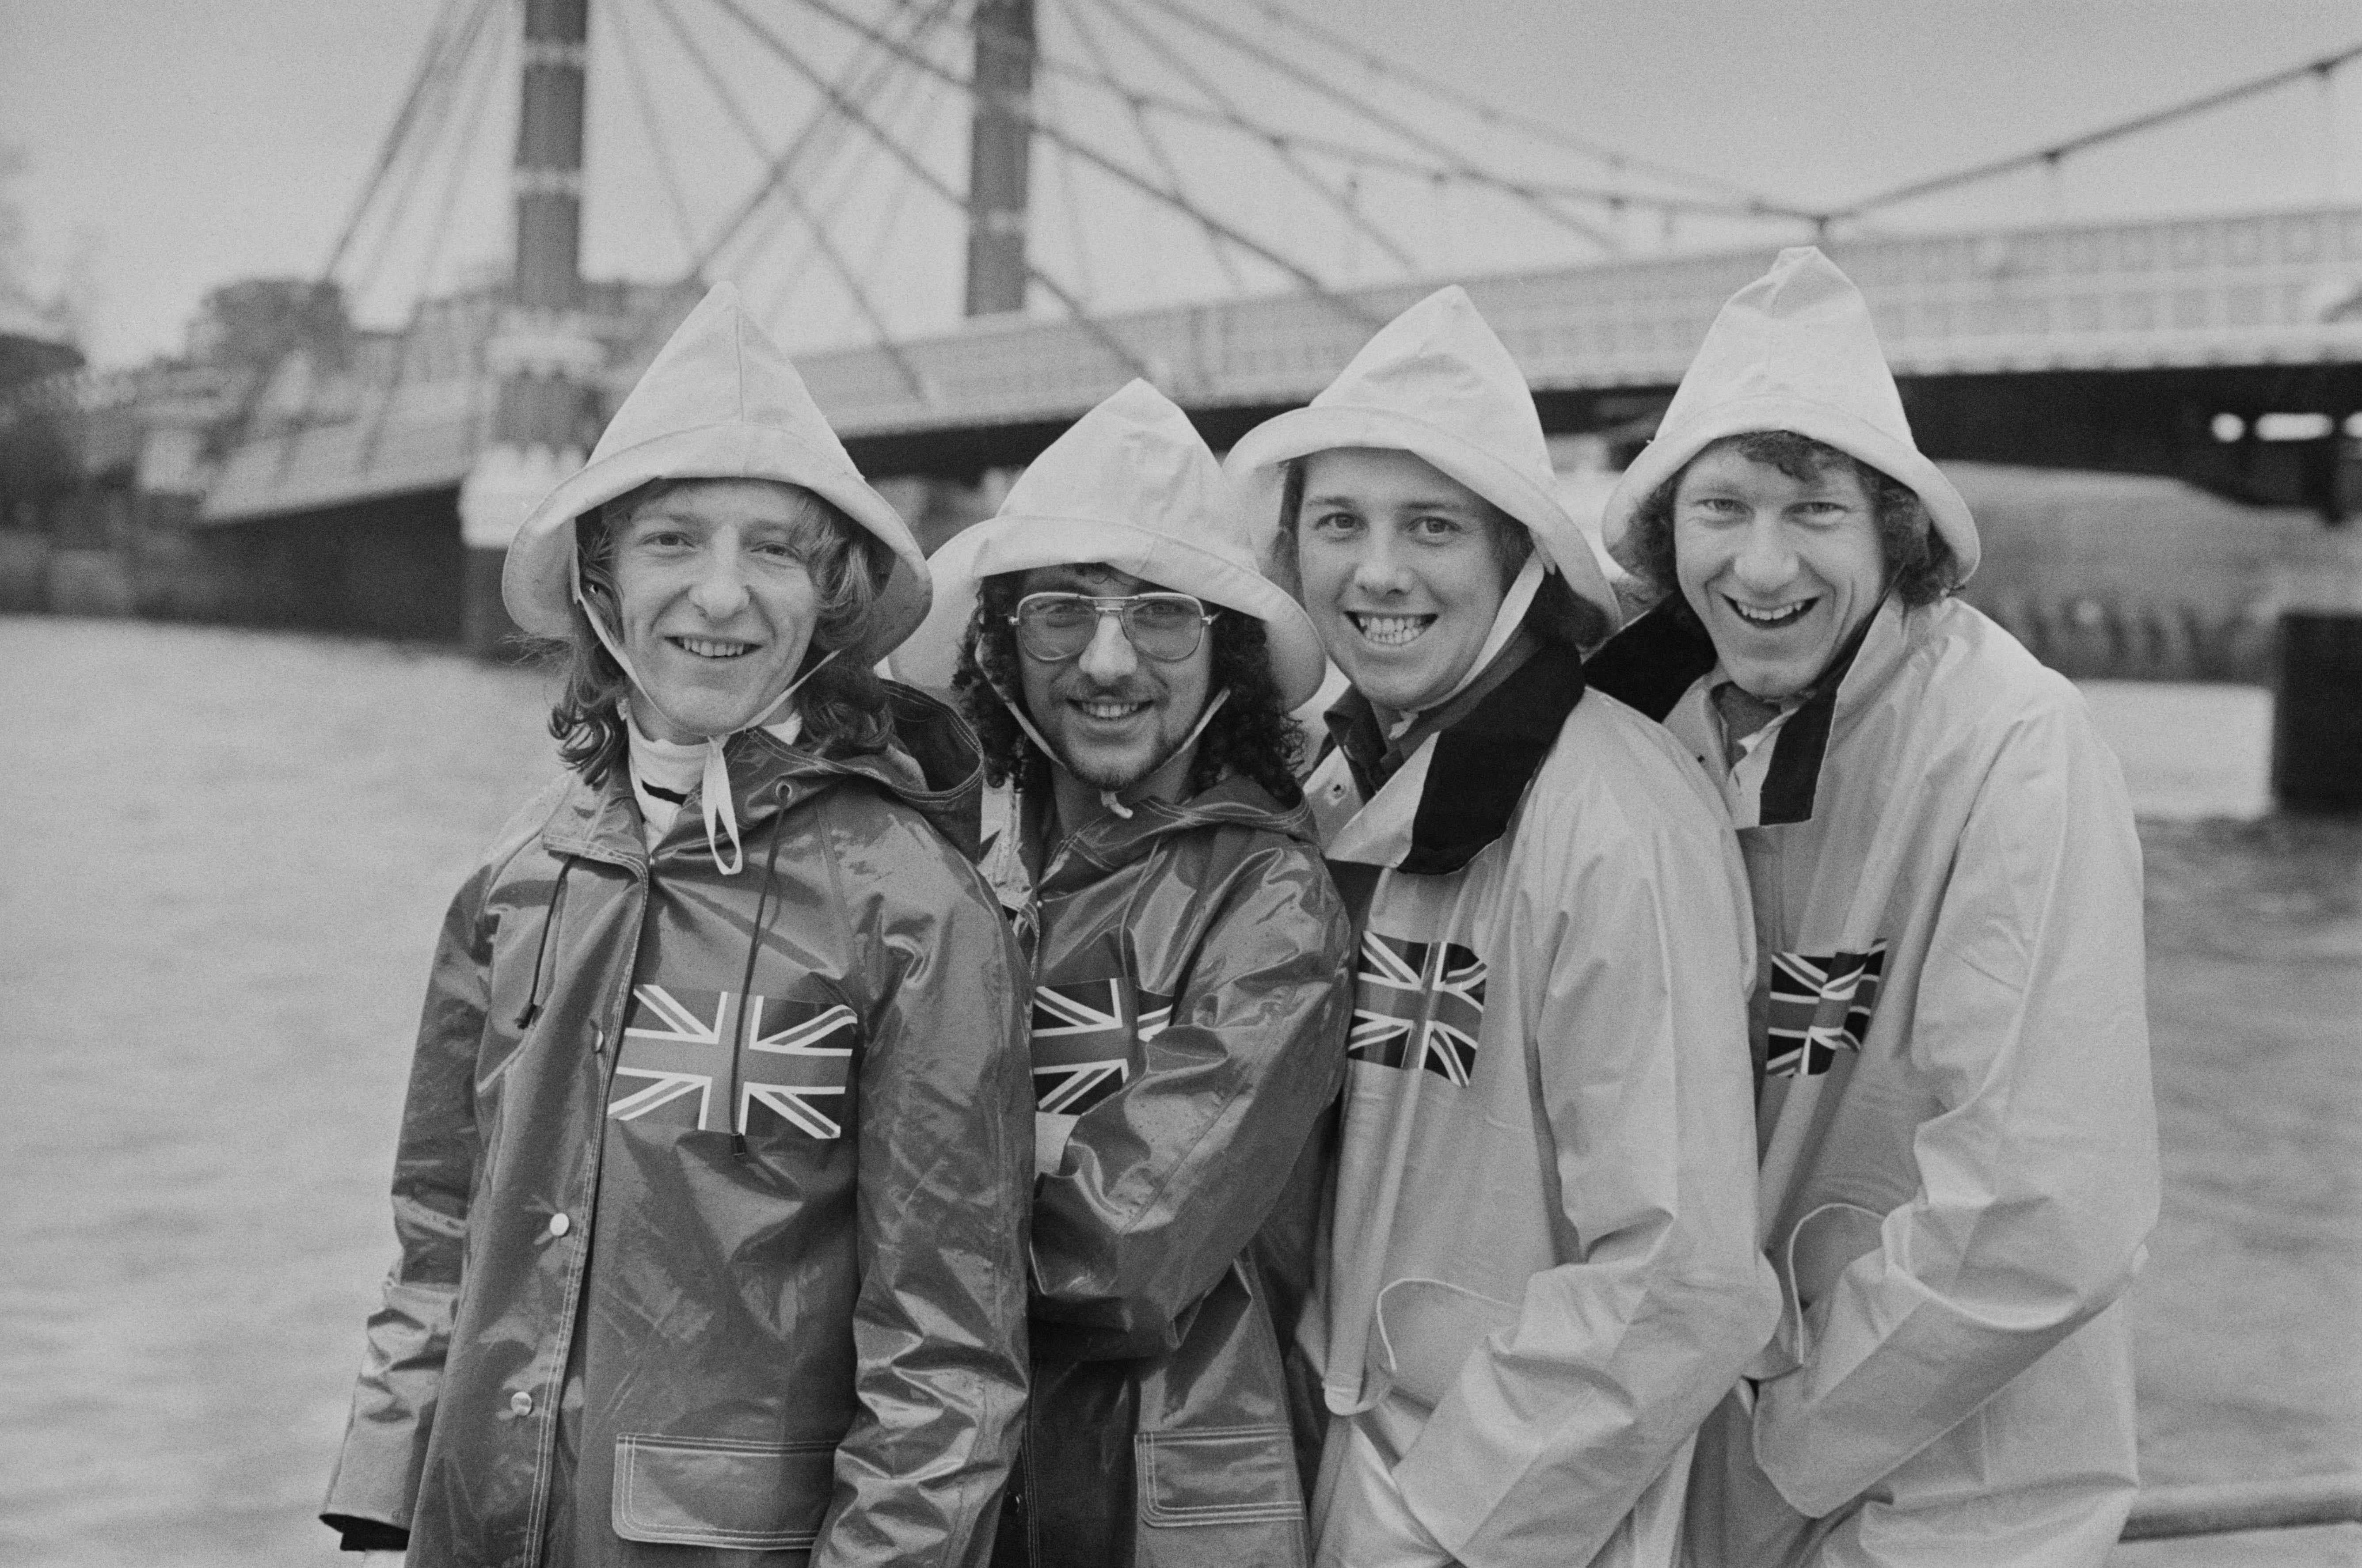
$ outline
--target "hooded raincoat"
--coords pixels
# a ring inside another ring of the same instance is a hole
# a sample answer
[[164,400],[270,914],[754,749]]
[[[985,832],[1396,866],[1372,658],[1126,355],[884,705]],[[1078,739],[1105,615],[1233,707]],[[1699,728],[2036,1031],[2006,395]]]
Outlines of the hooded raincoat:
[[[1253,780],[1232,775],[1180,801],[1138,799],[1073,831],[1044,858],[1050,802],[992,790],[983,863],[1030,950],[1039,1169],[1031,1246],[1033,1381],[1020,1471],[1004,1508],[999,1568],[1293,1568],[1306,1558],[1304,1463],[1318,1440],[1308,1391],[1290,1388],[1284,1355],[1309,1282],[1325,1127],[1343,1069],[1351,933],[1301,805],[1283,809]],[[1263,621],[1283,701],[1298,702],[1320,679],[1319,643],[1299,609],[1255,570],[1211,456],[1178,408],[1136,381],[1082,419],[1029,468],[995,517],[937,553],[938,612],[897,657],[911,674],[948,680],[982,578],[1033,566],[1095,560]]]
[[[1754,1009],[1764,1241],[1785,1293],[1778,1339],[1702,1438],[1689,1518],[1700,1563],[2099,1565],[2113,1548],[2136,1492],[2132,1376],[2120,1294],[2141,1264],[2158,1196],[2145,1012],[2140,857],[2120,774],[2074,690],[1976,610],[1950,599],[1911,610],[1890,598],[1815,686],[1730,764],[1710,694],[1725,679],[1705,634],[1677,602],[1652,612],[1594,660],[1595,678],[1660,718],[1721,789],[1741,831],[1760,950]],[[1610,507],[1623,514],[1734,424],[1728,404],[1745,398],[1742,428],[1791,428],[1904,473],[1910,436],[1859,294],[1816,251],[1793,251],[1726,309],[1657,439],[1664,449]],[[1975,563],[1974,525],[1950,488],[1913,476],[1959,562]]]
[[[392,1193],[401,1253],[370,1330],[352,1418],[324,1513],[353,1539],[406,1531],[412,1562],[528,1568],[671,1563],[974,1564],[984,1557],[1024,1397],[1023,1221],[1032,1110],[1021,1048],[1022,962],[989,891],[939,826],[971,820],[981,776],[972,734],[940,702],[895,692],[899,750],[829,759],[760,729],[716,740],[700,799],[652,844],[624,767],[596,785],[568,773],[519,812],[454,899],[436,955],[403,1118]],[[741,316],[725,287],[694,311],[619,413],[590,465],[527,522],[510,558],[510,609],[532,629],[565,624],[575,513],[654,477],[752,477],[808,485],[897,547],[872,635],[899,637],[924,613],[926,577],[899,523],[851,469],[784,359]],[[726,863],[712,821],[730,824]]]
[[[1662,733],[1617,701],[1587,690],[1579,657],[1523,624],[1515,590],[1467,683],[1396,737],[1378,734],[1367,703],[1350,694],[1330,718],[1341,740],[1306,786],[1340,881],[1364,893],[1341,1141],[1321,1300],[1305,1325],[1331,1412],[1316,1518],[1319,1562],[1338,1565],[1666,1563],[1674,1559],[1689,1441],[1772,1330],[1777,1296],[1754,1244],[1745,1005],[1749,934],[1737,850],[1709,788]],[[1311,408],[1252,432],[1230,458],[1242,487],[1275,509],[1280,463],[1336,444],[1412,450],[1529,526],[1545,560],[1613,620],[1615,605],[1583,539],[1550,496],[1548,459],[1529,394],[1506,352],[1456,288],[1425,301],[1380,334]]]
[[[414,1561],[458,1564],[619,1564],[693,1561],[657,1546],[705,1546],[730,1561],[956,1564],[978,1562],[1023,1397],[1022,1223],[1032,1106],[1019,1054],[1021,961],[977,877],[922,812],[954,812],[976,773],[953,767],[950,791],[919,790],[884,758],[829,762],[751,734],[730,747],[750,866],[736,878],[719,873],[690,812],[650,851],[625,780],[593,789],[569,774],[520,814],[454,899],[436,956],[397,1154],[394,1201],[402,1253],[373,1320],[352,1419],[325,1512],[408,1528]],[[931,700],[903,693],[903,731],[917,746]]]

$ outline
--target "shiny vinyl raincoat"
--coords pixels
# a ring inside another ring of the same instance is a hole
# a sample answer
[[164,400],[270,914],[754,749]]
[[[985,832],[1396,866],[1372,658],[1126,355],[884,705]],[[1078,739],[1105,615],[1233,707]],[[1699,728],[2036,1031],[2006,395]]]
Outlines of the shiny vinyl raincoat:
[[2136,1491],[2132,1374],[2120,1294],[2141,1264],[2158,1206],[2158,1165],[2145,1014],[2140,857],[2120,773],[2072,688],[1970,606],[1950,599],[1922,609],[1882,606],[1844,666],[1731,771],[1707,700],[1720,676],[1705,635],[1667,605],[1604,649],[1594,672],[1656,714],[1729,792],[1750,878],[1762,960],[1756,1005],[1765,1241],[1784,1288],[1786,1310],[1756,1399],[1733,1398],[1708,1425],[1694,1474],[1692,1542],[1700,1563],[2098,1565],[2108,1556]]
[[1279,808],[1258,784],[1234,775],[1182,802],[1135,801],[1130,820],[1106,815],[1066,841],[1032,887],[1025,887],[1010,823],[988,845],[985,862],[1034,951],[1033,1067],[1045,1171],[1036,1188],[1032,1247],[1033,1386],[1021,1464],[996,1564],[1066,1568],[1291,1568],[1305,1557],[1305,1496],[1282,1355],[1308,1285],[1319,1176],[1318,1137],[1341,1077],[1349,1000],[1347,919],[1314,846],[1308,812]]
[[[1755,1245],[1747,1022],[1749,924],[1738,852],[1706,782],[1661,731],[1613,698],[1589,691],[1574,652],[1520,635],[1503,657],[1523,663],[1427,736],[1370,797],[1349,745],[1332,752],[1307,786],[1341,881],[1374,879],[1362,932],[1325,1314],[1314,1326],[1330,1410],[1319,1549],[1322,1563],[1537,1568],[1672,1561],[1692,1433],[1772,1331],[1777,1293]],[[1440,1550],[1398,1547],[1405,1511]]]
[[928,789],[893,755],[829,761],[745,731],[728,748],[746,867],[721,876],[691,808],[651,852],[621,770],[597,790],[569,773],[519,814],[453,902],[436,955],[403,1125],[393,1192],[402,1251],[377,1313],[326,1515],[408,1528],[414,1563],[490,1565],[682,1563],[969,1564],[984,1559],[1024,1395],[1023,1219],[1032,1110],[1022,1053],[1021,962],[995,901],[927,816],[974,804],[974,739],[932,699],[897,691],[902,742],[944,789]]

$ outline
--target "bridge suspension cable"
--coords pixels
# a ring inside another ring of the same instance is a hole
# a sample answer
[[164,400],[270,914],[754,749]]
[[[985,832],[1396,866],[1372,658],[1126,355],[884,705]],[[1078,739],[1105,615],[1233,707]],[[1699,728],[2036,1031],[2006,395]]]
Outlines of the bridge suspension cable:
[[1816,224],[1824,229],[1836,222],[1860,217],[1874,210],[2037,166],[2055,168],[2068,157],[2227,105],[2309,77],[2326,79],[2340,67],[2362,56],[2362,43],[2345,50],[2146,113],[2047,146],[1874,193],[1844,207],[1815,215]]
[[[1322,279],[1298,262],[1192,204],[1183,196],[1105,155],[1087,143],[1046,126],[1026,107],[1010,105],[1010,117],[1056,146],[1067,148],[1075,156],[1113,178],[1199,224],[1295,279],[1300,286],[1359,325],[1374,327],[1381,324],[1360,305],[1333,293]],[[797,4],[871,39],[884,39],[876,28],[828,0],[796,0]],[[925,71],[965,91],[968,83],[935,61],[888,39],[886,44]],[[758,26],[746,17],[737,0],[715,0],[753,29]],[[784,52],[785,47],[773,38],[774,48]]]
[[[965,210],[966,201],[912,153],[886,133],[866,112],[801,60],[792,50],[745,12],[737,0],[713,0],[771,52],[798,72],[809,84],[827,94],[847,118],[858,125],[924,185],[957,210]],[[1146,375],[1149,370],[1135,353],[1090,315],[1062,283],[1029,260],[1026,264],[1026,274],[1050,293],[1077,323],[1134,374]],[[935,72],[942,70],[933,61],[894,44],[895,50]]]

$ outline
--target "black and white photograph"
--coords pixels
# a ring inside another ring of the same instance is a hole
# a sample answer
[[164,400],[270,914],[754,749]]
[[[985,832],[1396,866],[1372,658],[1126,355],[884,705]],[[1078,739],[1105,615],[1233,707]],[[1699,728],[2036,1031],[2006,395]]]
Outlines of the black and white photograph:
[[2362,8],[2325,0],[0,0],[0,812],[18,825],[0,883],[0,1564],[61,1568],[2362,1568]]

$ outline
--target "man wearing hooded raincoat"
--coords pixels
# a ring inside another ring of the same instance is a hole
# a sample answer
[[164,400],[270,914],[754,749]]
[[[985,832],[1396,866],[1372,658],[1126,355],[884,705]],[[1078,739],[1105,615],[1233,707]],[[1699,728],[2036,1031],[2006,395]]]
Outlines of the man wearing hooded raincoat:
[[[1024,1397],[1022,1238],[1032,1110],[1022,1055],[1021,965],[996,904],[964,856],[931,824],[972,814],[980,778],[973,740],[953,713],[914,691],[880,692],[867,668],[919,624],[929,602],[926,569],[900,520],[855,472],[786,359],[720,286],[686,319],[614,417],[588,464],[526,519],[507,558],[503,596],[520,626],[575,646],[574,685],[559,716],[574,767],[516,815],[452,903],[436,955],[404,1113],[393,1190],[401,1252],[376,1315],[326,1515],[352,1548],[407,1548],[412,1563],[972,1565],[984,1560]],[[740,716],[711,726],[683,717],[718,704]]]
[[995,516],[954,538],[933,558],[937,606],[895,662],[913,680],[956,684],[986,744],[990,790],[984,864],[1032,958],[1037,1168],[1032,1242],[1033,1389],[1019,1469],[1004,1506],[996,1568],[1292,1568],[1305,1560],[1305,1503],[1283,1357],[1308,1281],[1319,1172],[1314,1140],[1342,1077],[1350,934],[1293,776],[1290,709],[1313,694],[1324,672],[1319,643],[1300,608],[1259,572],[1212,456],[1179,408],[1136,381],[1084,416],[1027,468]]
[[[1545,443],[1525,380],[1462,290],[1433,294],[1382,330],[1311,405],[1252,431],[1228,459],[1251,516],[1275,536],[1325,645],[1356,686],[1329,714],[1339,743],[1307,783],[1333,869],[1360,911],[1355,1011],[1323,1296],[1305,1323],[1330,1413],[1314,1519],[1319,1563],[1362,1568],[1665,1562],[1673,1560],[1690,1438],[1771,1331],[1777,1297],[1753,1241],[1744,878],[1712,791],[1661,731],[1612,698],[1587,690],[1578,648],[1615,625],[1616,603],[1588,545],[1554,497]],[[1437,564],[1487,538],[1499,576],[1449,575]]]
[[1978,535],[1959,492],[1915,448],[1861,295],[1817,249],[1798,248],[1732,299],[1716,320],[1651,443],[1620,481],[1607,521],[1667,599],[1594,661],[1596,677],[1663,721],[1719,786],[1741,832],[1760,948],[1755,1010],[1763,1242],[1786,1293],[1778,1339],[1701,1439],[1690,1520],[1700,1562],[2088,1565],[2106,1559],[2136,1490],[2132,1376],[2120,1294],[2142,1262],[2158,1187],[2145,1021],[2140,857],[2119,771],[2071,686],[1949,592],[1976,565]]

